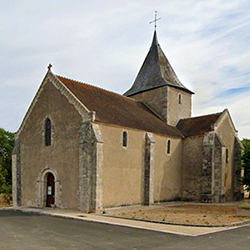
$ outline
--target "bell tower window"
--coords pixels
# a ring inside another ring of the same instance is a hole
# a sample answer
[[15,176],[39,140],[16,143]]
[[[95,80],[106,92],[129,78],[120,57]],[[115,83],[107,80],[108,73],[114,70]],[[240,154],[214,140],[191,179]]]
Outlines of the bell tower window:
[[180,93],[178,96],[178,103],[181,104],[182,104],[182,95]]
[[45,124],[45,144],[46,146],[50,146],[51,144],[51,133],[52,135],[51,130],[51,120],[48,118],[47,117]]

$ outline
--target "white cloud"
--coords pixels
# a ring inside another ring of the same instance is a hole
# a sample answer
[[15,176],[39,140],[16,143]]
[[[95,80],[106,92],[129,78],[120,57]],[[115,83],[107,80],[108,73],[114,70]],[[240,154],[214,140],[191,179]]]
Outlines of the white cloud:
[[0,55],[1,63],[0,72],[1,76],[0,89],[0,126],[12,131],[17,130],[26,111],[47,70],[46,66],[51,62],[55,73],[121,93],[127,90],[132,84],[145,57],[151,43],[153,26],[148,24],[154,17],[154,10],[158,10],[158,14],[161,19],[158,23],[158,37],[162,48],[183,84],[195,92],[194,101],[194,115],[221,111],[225,108],[229,108],[238,129],[242,137],[250,137],[250,130],[249,126],[250,118],[246,111],[249,104],[248,93],[236,93],[232,92],[230,98],[223,96],[228,90],[250,86],[250,46],[249,42],[250,16],[248,12],[250,6],[250,2],[246,0],[207,0],[144,1],[140,0],[136,1],[93,1],[79,0],[45,1],[18,0],[12,1],[2,0],[0,4]]

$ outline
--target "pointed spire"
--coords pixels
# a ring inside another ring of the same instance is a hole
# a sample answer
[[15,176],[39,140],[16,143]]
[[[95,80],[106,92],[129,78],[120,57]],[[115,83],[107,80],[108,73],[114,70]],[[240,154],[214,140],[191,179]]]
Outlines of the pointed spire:
[[151,47],[154,46],[158,45],[158,43],[157,34],[155,30],[154,33]]
[[185,91],[193,94],[193,92],[187,89],[179,80],[173,69],[161,48],[158,42],[156,30],[154,32],[152,43],[149,51],[139,72],[132,86],[124,95],[127,96],[131,96],[138,93],[146,91],[166,85],[181,89]]

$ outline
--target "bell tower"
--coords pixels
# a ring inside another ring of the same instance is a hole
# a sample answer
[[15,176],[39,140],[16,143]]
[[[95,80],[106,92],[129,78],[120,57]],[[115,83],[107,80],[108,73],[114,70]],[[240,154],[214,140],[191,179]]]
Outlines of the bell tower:
[[175,126],[179,120],[178,119],[191,117],[191,104],[193,92],[188,89],[181,83],[161,48],[158,42],[156,30],[155,29],[152,43],[148,53],[140,70],[132,86],[124,95],[142,102],[149,108],[164,120],[167,124]]

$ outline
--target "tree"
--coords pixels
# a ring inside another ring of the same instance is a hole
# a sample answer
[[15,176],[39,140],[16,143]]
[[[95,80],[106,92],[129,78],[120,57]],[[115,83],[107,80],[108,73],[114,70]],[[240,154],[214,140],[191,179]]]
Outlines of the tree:
[[242,161],[243,165],[242,166],[244,170],[244,173],[243,184],[246,185],[247,190],[250,191],[250,139],[244,139],[243,138],[242,143],[244,147],[244,150],[242,156]]
[[12,179],[12,153],[15,141],[14,137],[14,133],[7,131],[2,128],[0,128],[0,193],[3,192],[9,192],[11,191]]

